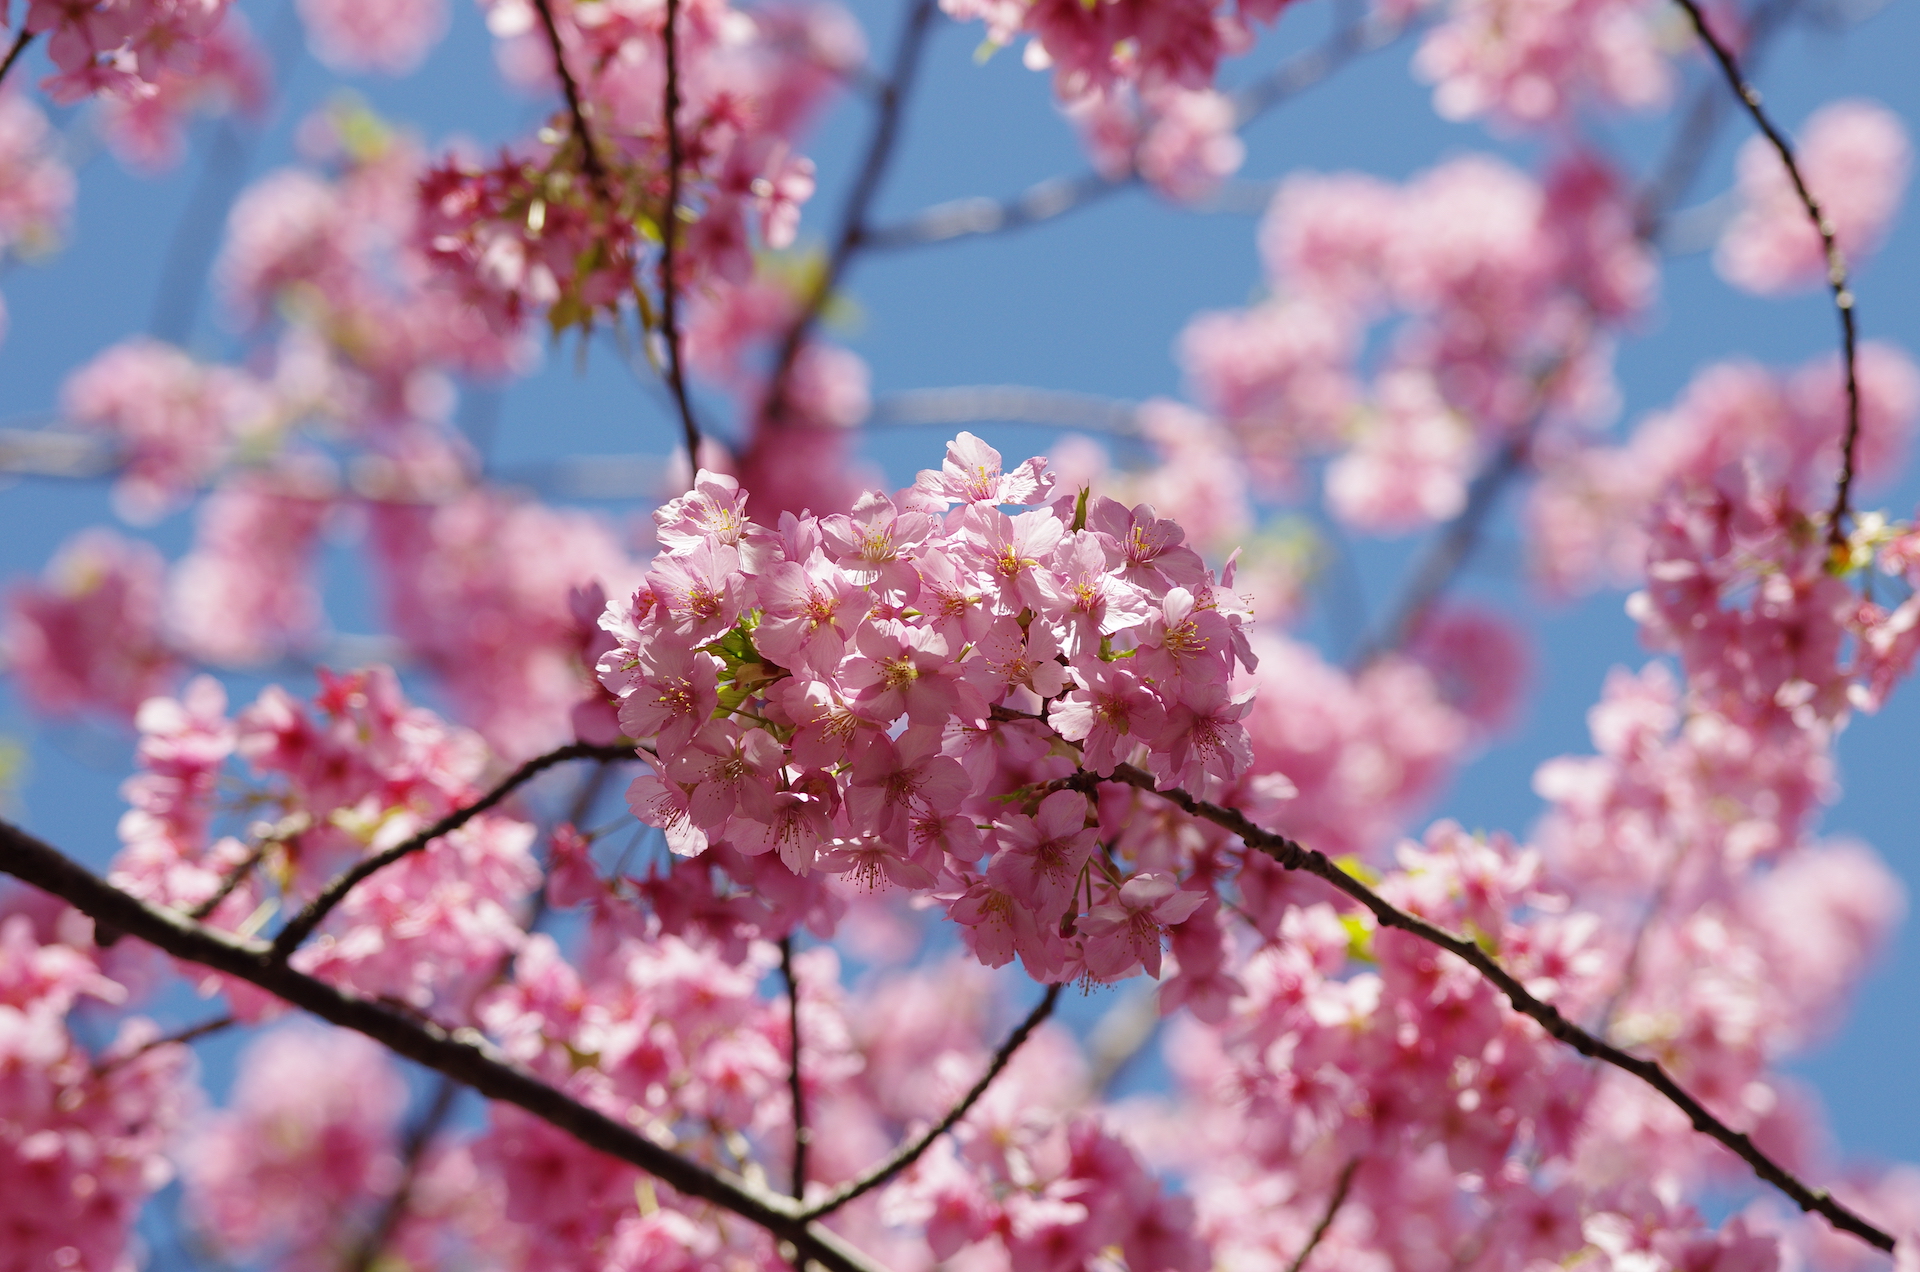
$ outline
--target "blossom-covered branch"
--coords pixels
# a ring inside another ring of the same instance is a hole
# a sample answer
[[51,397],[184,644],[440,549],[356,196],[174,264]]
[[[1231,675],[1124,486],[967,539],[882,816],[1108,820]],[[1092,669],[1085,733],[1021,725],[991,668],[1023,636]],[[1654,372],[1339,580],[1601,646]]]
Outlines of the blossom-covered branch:
[[278,932],[271,947],[273,959],[284,962],[356,885],[395,862],[421,850],[499,804],[521,786],[548,768],[574,759],[589,758],[605,761],[633,758],[633,749],[578,741],[534,757],[521,764],[476,801],[453,810],[424,829],[383,852],[362,859],[328,883],[310,903]]
[[1895,1247],[1894,1237],[1834,1200],[1830,1193],[1809,1186],[1756,1146],[1750,1136],[1732,1129],[1671,1078],[1659,1063],[1630,1055],[1568,1020],[1555,1006],[1538,998],[1476,942],[1445,930],[1389,903],[1369,886],[1321,852],[1254,824],[1242,811],[1195,798],[1183,789],[1157,786],[1152,775],[1129,765],[1118,765],[1106,779],[1084,771],[1063,783],[1080,789],[1099,780],[1119,782],[1165,798],[1190,814],[1225,828],[1288,869],[1316,875],[1364,907],[1380,926],[1409,933],[1466,961],[1505,995],[1515,1010],[1535,1021],[1552,1037],[1581,1053],[1639,1078],[1683,1112],[1695,1128],[1737,1154],[1762,1179],[1779,1189],[1804,1211],[1820,1214],[1836,1228],[1890,1253]]
[[484,1037],[471,1030],[447,1030],[351,994],[286,966],[266,943],[211,929],[171,911],[147,904],[110,885],[51,846],[5,822],[0,822],[0,871],[66,901],[103,928],[137,938],[177,958],[196,963],[254,985],[330,1023],[361,1033],[404,1057],[466,1085],[490,1099],[515,1105],[609,1156],[635,1165],[687,1196],[707,1201],[784,1239],[808,1244],[812,1259],[835,1272],[881,1272],[875,1265],[829,1230],[808,1222],[794,1202],[716,1173],[665,1148],[640,1133],[579,1102],[510,1064]]
[[1791,144],[1763,109],[1760,92],[1745,79],[1731,50],[1713,32],[1697,0],[1675,0],[1688,16],[1696,34],[1706,44],[1731,89],[1781,160],[1795,192],[1820,239],[1826,262],[1826,280],[1841,327],[1847,422],[1841,442],[1841,467],[1827,526],[1828,541],[1838,553],[1846,542],[1850,503],[1861,424],[1861,396],[1858,365],[1858,338],[1854,296],[1849,287],[1846,261],[1840,249],[1836,229],[1806,181]]

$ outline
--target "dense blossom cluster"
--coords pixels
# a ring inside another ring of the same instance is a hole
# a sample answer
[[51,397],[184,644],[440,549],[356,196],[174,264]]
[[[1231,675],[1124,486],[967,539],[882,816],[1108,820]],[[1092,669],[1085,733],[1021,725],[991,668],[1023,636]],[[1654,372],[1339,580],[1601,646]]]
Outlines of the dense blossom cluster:
[[179,1047],[151,1048],[161,1033],[149,1020],[129,1018],[113,1042],[93,1055],[77,1035],[74,1013],[84,999],[118,1006],[128,999],[127,987],[106,975],[92,953],[88,921],[44,898],[15,891],[0,897],[0,1179],[0,1232],[6,1236],[0,1267],[109,1269],[122,1266],[133,1223],[144,1201],[172,1177],[169,1145],[193,1106],[185,1079],[191,1061]]
[[[433,260],[499,325],[514,326],[543,311],[555,329],[593,325],[597,315],[617,314],[639,295],[635,271],[647,238],[680,233],[681,209],[663,206],[671,184],[693,209],[676,262],[676,286],[696,287],[710,279],[738,285],[753,273],[753,242],[778,250],[792,245],[800,207],[814,191],[813,163],[794,151],[795,139],[824,97],[865,54],[857,29],[836,9],[737,10],[724,3],[689,5],[677,27],[677,154],[671,153],[663,111],[665,10],[555,3],[547,7],[578,90],[588,131],[564,116],[537,143],[487,165],[450,157],[423,182],[421,240]],[[556,74],[544,18],[527,0],[496,0],[484,7],[509,72],[541,82]],[[655,315],[642,298],[641,324],[652,329]]]

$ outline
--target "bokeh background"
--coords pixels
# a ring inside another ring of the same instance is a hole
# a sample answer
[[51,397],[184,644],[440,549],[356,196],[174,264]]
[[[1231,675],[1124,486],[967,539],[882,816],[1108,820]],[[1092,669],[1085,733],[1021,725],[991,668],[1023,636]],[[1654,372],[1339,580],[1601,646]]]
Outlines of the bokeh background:
[[[881,418],[895,393],[951,385],[1017,384],[1130,400],[1181,393],[1171,342],[1195,311],[1245,304],[1260,282],[1253,241],[1262,183],[1301,170],[1359,169],[1397,179],[1464,151],[1489,150],[1526,160],[1551,140],[1510,138],[1439,119],[1409,67],[1412,38],[1365,55],[1248,127],[1243,172],[1210,209],[1177,208],[1136,187],[1022,232],[861,256],[847,280],[848,304],[834,335],[868,359]],[[11,326],[0,348],[0,427],[35,427],[56,413],[63,377],[110,344],[143,331],[163,335],[208,358],[233,357],[239,345],[206,281],[230,200],[245,182],[294,159],[299,122],[346,91],[434,145],[459,137],[487,146],[530,132],[555,106],[504,87],[478,10],[457,0],[451,33],[420,73],[406,80],[339,79],[307,55],[289,0],[238,0],[277,68],[276,105],[258,122],[203,121],[182,164],[157,178],[131,174],[98,148],[84,112],[55,113],[81,177],[77,209],[60,254],[0,272]],[[1524,836],[1541,808],[1529,780],[1542,759],[1590,750],[1584,717],[1610,667],[1647,661],[1615,591],[1569,606],[1546,605],[1527,590],[1511,494],[1458,588],[1520,621],[1534,645],[1528,704],[1514,727],[1464,762],[1429,813]],[[1050,81],[1007,53],[978,63],[979,28],[940,24],[877,207],[882,225],[943,199],[1013,195],[1035,181],[1088,170],[1077,138],[1053,105]],[[549,348],[537,373],[503,388],[466,391],[458,417],[496,476],[540,475],[565,456],[668,455],[678,434],[663,397],[605,341]],[[1726,287],[1698,251],[1671,259],[1659,308],[1619,353],[1623,425],[1668,403],[1702,363],[1735,355],[1791,366],[1833,349],[1836,323],[1823,295],[1759,301]],[[1837,1033],[1793,1068],[1820,1091],[1847,1153],[1920,1160],[1920,925],[1908,924]],[[1755,74],[1777,119],[1795,128],[1823,101],[1858,94],[1886,103],[1920,133],[1920,7],[1911,0],[1806,0]],[[111,855],[132,737],[99,725],[37,722],[0,679],[0,732],[23,758],[10,777],[11,815],[98,866]],[[1920,896],[1920,694],[1908,684],[1879,715],[1854,719],[1839,745],[1844,798],[1825,815],[1824,830],[1864,838]],[[0,575],[37,573],[60,542],[80,526],[113,521],[105,483],[23,477],[0,488]],[[1357,544],[1358,587],[1332,576],[1298,632],[1339,659],[1359,617],[1387,610],[1421,541]],[[1906,214],[1857,283],[1864,334],[1920,347],[1920,238]],[[843,97],[812,144],[822,186],[804,216],[802,239],[831,234],[872,119],[869,103]],[[1273,33],[1222,73],[1229,88],[1324,40],[1342,15],[1329,0],[1299,0]],[[949,430],[872,424],[860,447],[898,485],[937,460]],[[328,618],[339,633],[374,633],[379,618],[352,549],[334,544],[326,561]],[[1617,121],[1600,139],[1629,171],[1645,171],[1674,125],[1665,119]],[[1746,123],[1730,114],[1683,207],[1725,192]],[[876,64],[885,65],[905,6],[894,0],[855,0]],[[1875,475],[1860,504],[1911,516],[1920,489],[1914,472]],[[971,426],[1014,458],[1048,450],[1058,430],[984,422]],[[214,1038],[201,1046],[209,1088],[223,1086],[237,1041]],[[171,557],[185,550],[192,517],[180,512],[146,532]],[[1111,1003],[1111,990],[1074,1000],[1068,1018],[1083,1028]],[[148,1231],[156,1266],[192,1262],[164,1231]],[[622,516],[645,515],[645,500],[577,500]],[[1158,1067],[1148,1055],[1129,1070],[1121,1088],[1151,1086]],[[260,677],[228,677],[235,698],[252,696]],[[311,673],[289,666],[273,675],[304,689]],[[1687,93],[1708,80],[1705,62],[1692,58]],[[724,421],[724,402],[706,399],[705,418]]]

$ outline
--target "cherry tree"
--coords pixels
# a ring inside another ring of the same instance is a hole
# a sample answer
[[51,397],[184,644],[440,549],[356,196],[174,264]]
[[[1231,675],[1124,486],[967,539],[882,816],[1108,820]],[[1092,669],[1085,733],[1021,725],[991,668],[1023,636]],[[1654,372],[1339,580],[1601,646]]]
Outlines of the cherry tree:
[[[1323,0],[910,0],[878,56],[852,16],[824,0],[481,0],[494,67],[538,117],[515,135],[431,140],[342,97],[298,123],[301,161],[251,180],[219,218],[210,274],[234,347],[213,357],[172,317],[69,368],[52,425],[0,432],[0,466],[77,493],[106,486],[117,526],[82,526],[5,600],[10,689],[46,720],[132,745],[116,845],[50,844],[20,819],[1,823],[0,1270],[112,1272],[165,1261],[135,1230],[170,1232],[197,1263],[294,1269],[988,1268],[1723,1272],[1920,1266],[1920,1172],[1846,1158],[1787,1064],[1830,1029],[1902,914],[1900,883],[1869,847],[1821,833],[1841,730],[1890,700],[1920,650],[1920,528],[1876,505],[1920,410],[1920,369],[1862,318],[1856,279],[1896,217],[1911,153],[1898,115],[1857,96],[1781,119],[1748,77],[1797,8],[1781,0],[1395,0],[1337,5],[1326,41],[1276,61],[1265,50]],[[1174,346],[1186,397],[1122,402],[1042,387],[926,388],[881,403],[837,313],[862,260],[1066,218],[1131,187],[1194,214],[1257,202],[1260,275],[1245,306],[1191,315]],[[0,90],[0,251],[48,253],[73,212],[86,137],[138,173],[179,164],[199,115],[237,147],[303,56],[340,76],[416,76],[459,16],[442,0],[294,0],[274,38],[222,0],[34,0],[12,9]],[[1456,594],[1505,497],[1519,506],[1529,586],[1548,599],[1618,591],[1651,653],[1608,674],[1584,754],[1536,757],[1537,825],[1474,830],[1433,806],[1465,759],[1508,727],[1526,690],[1523,627]],[[934,30],[951,26],[1045,81],[1086,151],[1085,173],[887,221],[878,212]],[[456,407],[535,374],[543,354],[620,362],[635,374],[641,481],[618,517],[492,470]],[[1440,115],[1531,146],[1443,157],[1403,181],[1355,171],[1241,180],[1251,122],[1388,47],[1407,47]],[[1732,289],[1821,296],[1831,325],[1799,365],[1703,364],[1671,402],[1621,413],[1614,352],[1650,320],[1669,261],[1691,241]],[[1342,652],[1304,637],[1358,541],[1412,535],[1422,544],[1395,604]],[[815,166],[816,125],[840,99],[862,102],[868,130],[844,175]],[[869,458],[887,420],[951,430],[893,480]],[[1744,129],[1732,189],[1687,207],[1716,133]],[[209,1095],[195,1050],[239,1038],[234,1076]],[[379,636],[341,637],[328,613],[376,596]],[[1165,1080],[1123,1093],[1120,1069],[1152,1046]],[[1048,455],[1009,450],[1007,423],[1055,430]],[[1055,1009],[1098,991],[1095,1028],[1066,1028]],[[1623,118],[1661,139],[1643,154],[1608,144]]]

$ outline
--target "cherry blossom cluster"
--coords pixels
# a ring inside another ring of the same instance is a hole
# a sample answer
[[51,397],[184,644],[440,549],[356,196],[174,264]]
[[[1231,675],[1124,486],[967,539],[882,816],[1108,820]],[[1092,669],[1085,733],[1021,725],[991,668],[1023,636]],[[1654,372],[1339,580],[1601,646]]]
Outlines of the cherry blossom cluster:
[[[665,117],[664,10],[554,2],[547,6],[567,66],[555,68],[544,18],[528,0],[495,0],[484,7],[510,74],[544,85],[565,74],[581,104],[578,120],[562,113],[536,140],[488,163],[457,155],[443,160],[421,182],[419,242],[446,279],[502,329],[514,329],[542,314],[555,331],[629,314],[651,331],[659,320],[636,268],[651,243],[671,232],[678,246],[673,285],[687,289],[744,282],[754,273],[753,243],[778,251],[794,243],[800,208],[814,191],[814,164],[795,150],[798,135],[828,94],[865,55],[858,29],[837,8],[770,8],[749,13],[722,3],[689,4],[676,27],[676,136],[670,140]],[[674,209],[664,206],[670,191],[682,200]]]
[[778,531],[748,521],[737,482],[703,472],[692,492],[655,513],[662,548],[640,589],[612,604],[603,623],[619,643],[599,660],[601,680],[618,698],[619,729],[642,744],[655,772],[634,780],[628,802],[683,857],[722,843],[745,857],[766,857],[801,879],[818,872],[917,889],[939,889],[982,960],[997,966],[1019,954],[1035,976],[1113,978],[1159,962],[1162,927],[1185,920],[1204,899],[1165,870],[1129,873],[1099,849],[1099,825],[1083,792],[1060,788],[1008,805],[1002,769],[1106,774],[1137,760],[1163,781],[1204,789],[1239,776],[1252,761],[1243,719],[1250,702],[1230,686],[1235,666],[1253,667],[1241,604],[1151,508],[1068,494],[1048,506],[1053,481],[1038,458],[1006,471],[998,452],[963,432],[943,463],[895,498],[870,493],[848,514],[782,518]]
[[[145,899],[189,909],[219,900],[208,920],[234,929],[261,922],[279,906],[308,900],[334,872],[365,854],[398,842],[481,793],[491,758],[481,738],[405,701],[391,670],[375,668],[343,675],[322,674],[322,689],[311,708],[275,686],[230,718],[224,689],[208,676],[191,680],[181,698],[150,698],[139,714],[141,772],[124,786],[130,809],[119,826],[123,846],[111,876],[116,884]],[[426,1008],[444,1001],[456,1008],[485,985],[524,936],[516,910],[541,881],[531,855],[534,827],[512,816],[482,815],[348,895],[319,937],[296,956],[296,966],[342,985]],[[259,785],[245,804],[247,838],[214,832],[234,811],[222,805],[223,775],[234,760],[242,760]],[[272,999],[242,983],[223,981],[235,1009],[251,1016],[276,1012]],[[223,984],[217,976],[202,983],[210,992]]]
[[130,998],[127,986],[107,975],[93,954],[88,920],[42,896],[12,890],[0,895],[0,1178],[0,1228],[7,1232],[6,1266],[108,1269],[121,1265],[136,1216],[144,1202],[174,1176],[167,1150],[193,1108],[189,1059],[183,1049],[151,1047],[161,1032],[150,1020],[127,1017],[112,1042],[91,1055],[69,1017],[84,1000],[119,1006]]
[[146,94],[169,71],[194,71],[200,68],[202,47],[227,16],[227,0],[105,0],[68,4],[29,0],[21,28],[26,33],[47,36],[48,52],[58,72],[47,83],[55,99],[70,103],[102,92],[133,98]]
[[[1834,359],[1824,359],[1785,376],[1747,363],[1703,369],[1672,409],[1645,419],[1623,446],[1577,445],[1546,453],[1529,512],[1539,567],[1549,583],[1572,591],[1631,574],[1647,581],[1630,605],[1653,641],[1681,653],[1692,691],[1726,715],[1831,720],[1852,708],[1876,706],[1910,662],[1911,605],[1899,600],[1893,609],[1864,600],[1855,588],[1856,573],[1901,532],[1880,516],[1861,522],[1852,544],[1836,558],[1826,525],[1846,418],[1843,381]],[[1866,475],[1891,471],[1920,413],[1920,373],[1901,351],[1869,342],[1858,358],[1861,411],[1854,463]],[[1889,574],[1903,572],[1894,558],[1886,559]]]
[[178,674],[181,664],[161,632],[166,565],[159,552],[146,542],[127,539],[106,528],[94,528],[72,537],[49,563],[40,582],[10,588],[3,640],[9,670],[30,703],[38,710],[60,716],[96,708],[130,719],[145,700],[164,693]]
[[[1402,531],[1450,517],[1464,505],[1469,481],[1491,452],[1551,422],[1559,429],[1589,423],[1609,409],[1613,397],[1606,327],[1640,314],[1651,301],[1656,275],[1618,178],[1593,157],[1569,160],[1543,186],[1495,159],[1469,156],[1436,168],[1400,187],[1360,174],[1292,177],[1283,183],[1261,228],[1260,243],[1274,296],[1253,309],[1201,314],[1180,339],[1180,356],[1198,400],[1226,423],[1268,491],[1285,490],[1303,459],[1319,451],[1337,453],[1324,478],[1329,506],[1342,520],[1373,531]],[[1405,316],[1373,369],[1360,366],[1372,325],[1395,312]]]
[[232,10],[201,38],[192,61],[170,61],[131,92],[108,92],[98,99],[101,135],[117,158],[137,172],[157,173],[177,165],[186,153],[188,131],[195,115],[237,115],[256,122],[265,110],[271,95],[270,68],[241,13]]

